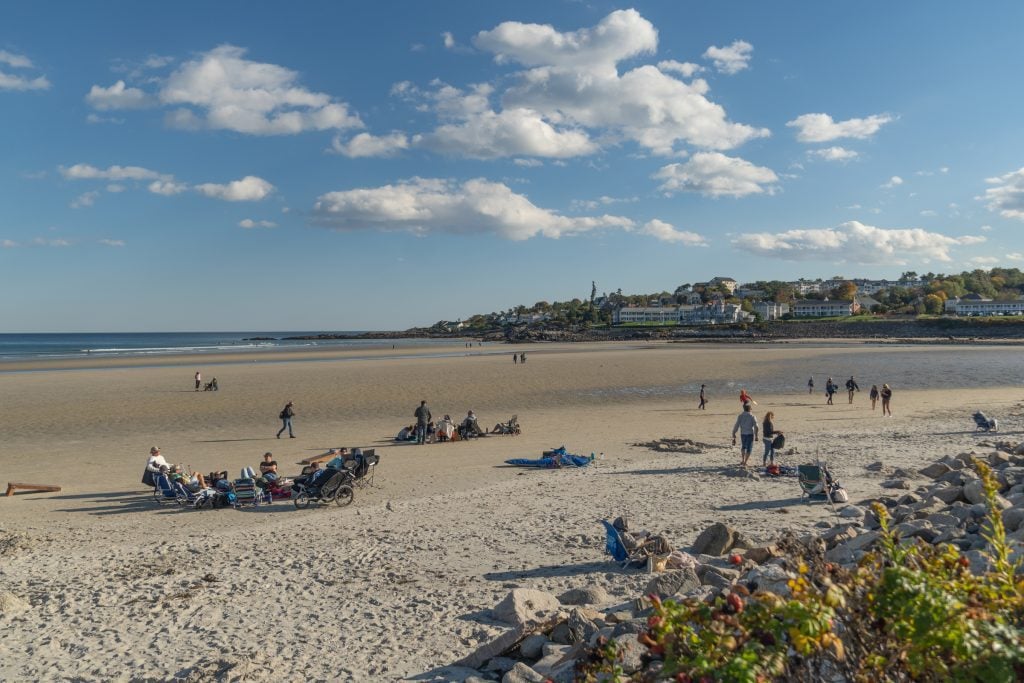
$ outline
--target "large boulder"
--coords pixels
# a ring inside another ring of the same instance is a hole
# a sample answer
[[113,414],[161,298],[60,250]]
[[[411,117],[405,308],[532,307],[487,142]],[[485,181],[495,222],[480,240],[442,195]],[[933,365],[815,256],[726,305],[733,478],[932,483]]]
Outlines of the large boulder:
[[543,647],[549,640],[545,635],[541,634],[528,635],[519,646],[520,654],[523,658],[534,660],[539,659],[542,655],[542,651]]
[[529,666],[521,662],[517,662],[514,667],[503,676],[502,683],[544,683],[547,677],[539,673]]
[[1003,510],[1002,517],[1003,523],[1008,533],[1009,532],[1013,532],[1021,528],[1024,523],[1024,509],[1018,507],[1014,507]]
[[791,596],[791,591],[787,583],[795,577],[778,564],[768,564],[753,569],[742,578],[742,582],[751,586],[754,591],[767,591],[785,597]]
[[587,587],[571,589],[558,596],[558,600],[564,605],[598,605],[606,603],[610,600],[610,596],[604,588],[600,586],[587,586]]
[[948,465],[941,462],[936,462],[919,470],[920,474],[931,479],[935,479],[951,471],[953,469]]
[[694,542],[692,549],[693,554],[703,554],[720,556],[732,549],[735,543],[736,531],[722,523],[714,523],[703,531]]
[[492,610],[492,616],[495,620],[517,626],[541,619],[552,617],[559,611],[561,604],[556,597],[548,593],[532,589],[522,588],[515,588]]
[[663,598],[677,594],[690,592],[700,586],[701,582],[693,568],[688,568],[670,571],[654,576],[648,583],[645,589],[645,595],[654,593]]
[[946,504],[950,504],[959,500],[963,500],[963,487],[956,485],[937,488],[931,491],[930,495],[934,498],[939,500]]

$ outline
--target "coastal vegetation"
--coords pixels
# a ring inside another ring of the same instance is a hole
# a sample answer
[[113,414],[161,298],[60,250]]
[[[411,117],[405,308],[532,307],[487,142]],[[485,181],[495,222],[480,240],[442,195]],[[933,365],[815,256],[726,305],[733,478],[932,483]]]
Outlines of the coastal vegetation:
[[614,642],[603,642],[592,653],[591,662],[581,665],[579,681],[703,681],[742,682],[796,680],[901,681],[934,680],[1009,682],[1024,678],[1024,579],[1019,561],[1014,563],[1004,527],[996,477],[985,463],[974,461],[983,486],[987,516],[981,532],[988,544],[988,571],[975,574],[970,569],[971,561],[952,544],[931,545],[919,539],[903,542],[892,529],[886,507],[876,502],[873,509],[881,528],[878,546],[851,571],[827,561],[820,552],[791,538],[784,548],[797,567],[796,576],[788,582],[789,595],[750,590],[741,584],[709,603],[694,598],[678,602],[650,597],[653,607],[639,642],[646,647],[646,669],[627,678],[621,674],[620,653]]

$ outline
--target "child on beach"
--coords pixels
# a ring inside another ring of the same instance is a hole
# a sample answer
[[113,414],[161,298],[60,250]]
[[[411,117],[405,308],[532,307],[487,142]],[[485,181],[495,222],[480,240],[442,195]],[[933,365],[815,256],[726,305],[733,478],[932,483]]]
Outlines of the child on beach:
[[762,425],[762,438],[764,446],[763,465],[774,464],[774,441],[775,437],[783,433],[775,429],[774,424],[774,412],[768,411],[765,416]]
[[892,395],[892,391],[888,384],[884,384],[880,392],[880,397],[882,401],[882,416],[892,416],[890,405]]
[[872,385],[871,390],[870,388],[869,396],[871,403],[872,410],[875,410],[877,401],[880,395],[877,385]]

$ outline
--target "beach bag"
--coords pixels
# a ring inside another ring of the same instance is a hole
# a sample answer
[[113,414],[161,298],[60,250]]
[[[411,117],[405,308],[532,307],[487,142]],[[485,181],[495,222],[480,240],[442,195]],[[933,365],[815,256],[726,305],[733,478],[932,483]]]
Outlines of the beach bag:
[[279,419],[286,419],[288,418],[287,409],[288,408],[284,408],[279,414]]
[[840,502],[844,503],[848,502],[849,498],[847,491],[841,487],[834,487],[831,492],[831,497],[834,502]]
[[141,483],[147,486],[154,487],[156,486],[155,477],[155,473],[148,469],[145,469],[142,478]]
[[785,438],[783,434],[777,434],[772,441],[772,448],[776,450],[781,449],[785,446]]

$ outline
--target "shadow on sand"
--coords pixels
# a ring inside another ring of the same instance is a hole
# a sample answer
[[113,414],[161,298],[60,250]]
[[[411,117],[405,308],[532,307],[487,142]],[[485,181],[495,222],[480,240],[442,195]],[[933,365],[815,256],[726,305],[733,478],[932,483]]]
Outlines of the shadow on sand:
[[492,581],[511,581],[529,578],[570,577],[594,573],[607,573],[611,572],[624,573],[635,573],[622,570],[611,560],[586,562],[581,564],[540,566],[530,569],[483,573],[483,578]]

